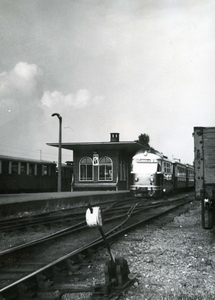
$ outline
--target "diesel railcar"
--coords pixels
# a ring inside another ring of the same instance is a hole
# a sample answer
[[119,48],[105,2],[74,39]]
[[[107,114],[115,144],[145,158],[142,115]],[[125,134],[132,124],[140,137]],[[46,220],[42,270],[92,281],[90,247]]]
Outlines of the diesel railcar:
[[194,188],[194,168],[190,165],[185,165],[177,161],[172,162],[172,161],[162,154],[158,152],[156,153],[152,153],[145,151],[140,151],[132,157],[131,172],[131,182],[130,189],[131,193],[137,196],[139,195],[145,197],[160,197],[163,195],[183,190],[187,190],[189,188]]
[[[55,162],[53,162],[42,160],[35,160],[31,159],[0,155],[0,194],[11,193],[24,193],[47,192],[57,192],[57,167]],[[62,191],[67,191],[71,190],[71,183],[72,177],[71,166],[66,165],[62,167]]]

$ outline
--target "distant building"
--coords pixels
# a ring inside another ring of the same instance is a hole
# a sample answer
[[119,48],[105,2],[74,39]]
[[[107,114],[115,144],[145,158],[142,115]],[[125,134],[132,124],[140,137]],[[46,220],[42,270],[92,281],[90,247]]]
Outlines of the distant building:
[[[73,177],[71,189],[75,191],[92,190],[129,190],[129,179],[131,160],[132,156],[139,150],[143,148],[143,146],[133,141],[119,141],[119,133],[110,133],[110,142],[88,142],[66,143],[61,144],[62,149],[73,150]],[[59,147],[59,143],[46,143],[50,146]]]

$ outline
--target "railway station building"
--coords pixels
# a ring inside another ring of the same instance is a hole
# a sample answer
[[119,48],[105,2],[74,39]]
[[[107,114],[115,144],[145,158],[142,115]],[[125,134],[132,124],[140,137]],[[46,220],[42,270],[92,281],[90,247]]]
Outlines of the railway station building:
[[[110,142],[87,142],[65,143],[61,144],[62,149],[65,149],[73,151],[73,178],[71,184],[71,190],[75,191],[110,190],[128,190],[130,185],[129,178],[131,162],[132,156],[139,150],[143,148],[142,145],[134,141],[119,141],[119,133],[110,133]],[[59,147],[59,143],[47,143],[48,146]]]

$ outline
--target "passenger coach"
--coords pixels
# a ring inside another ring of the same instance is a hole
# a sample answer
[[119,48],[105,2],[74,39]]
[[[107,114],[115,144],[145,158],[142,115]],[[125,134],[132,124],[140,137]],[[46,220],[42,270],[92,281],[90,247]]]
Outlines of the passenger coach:
[[176,191],[178,191],[182,189],[185,189],[187,185],[187,169],[186,165],[183,164],[179,161],[174,161],[173,164],[174,168],[173,169],[174,189]]
[[[48,161],[42,160],[35,160],[31,159],[0,155],[0,193],[23,193],[46,192],[57,192],[57,167],[55,162]],[[71,191],[72,171],[73,167],[70,162],[70,164],[62,164],[61,173],[62,171],[62,191]]]
[[43,192],[56,191],[56,163],[48,161],[44,161],[29,159],[7,156],[0,155],[0,193],[8,193],[31,192]]

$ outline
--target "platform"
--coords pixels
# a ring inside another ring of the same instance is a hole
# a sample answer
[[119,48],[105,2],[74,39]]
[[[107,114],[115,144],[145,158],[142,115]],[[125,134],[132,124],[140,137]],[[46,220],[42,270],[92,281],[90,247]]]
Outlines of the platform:
[[92,204],[104,200],[104,201],[116,199],[121,199],[125,197],[129,197],[129,189],[124,191],[108,191],[72,192],[63,192],[45,193],[5,194],[0,194],[0,217],[5,217],[11,215],[22,215],[28,212],[43,212],[66,208],[71,207],[84,205],[90,202]]

